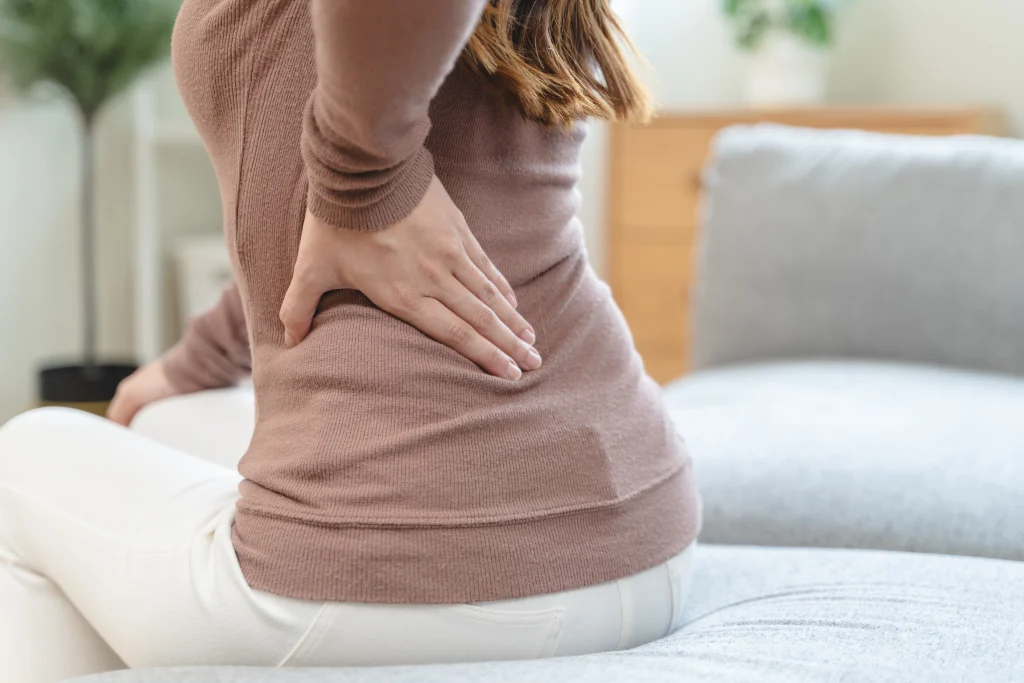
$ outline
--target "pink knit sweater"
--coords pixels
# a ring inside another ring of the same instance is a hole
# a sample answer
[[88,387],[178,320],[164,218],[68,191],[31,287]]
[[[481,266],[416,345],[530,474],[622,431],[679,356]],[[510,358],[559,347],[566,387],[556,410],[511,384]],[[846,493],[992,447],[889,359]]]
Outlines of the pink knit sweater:
[[[173,383],[186,391],[228,385],[251,368],[258,412],[254,437],[239,469],[244,477],[232,538],[244,576],[254,588],[301,598],[383,603],[449,603],[502,599],[565,590],[626,576],[658,564],[692,543],[701,517],[689,458],[662,406],[658,387],[645,373],[621,314],[588,263],[576,214],[582,124],[571,131],[545,129],[494,96],[457,60],[487,0],[185,0],[174,38],[174,60],[179,87],[216,167],[237,284],[213,310],[196,320],[165,362]],[[534,326],[545,365],[515,381],[496,378],[350,290],[325,295],[307,340],[286,349],[278,312],[293,270],[305,208],[339,229],[379,230],[410,214],[436,173],[485,250],[514,286],[523,316]]]

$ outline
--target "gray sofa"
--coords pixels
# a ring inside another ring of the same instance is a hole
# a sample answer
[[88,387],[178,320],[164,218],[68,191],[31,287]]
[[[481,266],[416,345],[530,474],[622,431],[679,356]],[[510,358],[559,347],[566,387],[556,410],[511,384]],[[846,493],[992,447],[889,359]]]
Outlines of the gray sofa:
[[705,498],[705,526],[692,592],[681,631],[654,644],[624,652],[541,661],[389,668],[260,670],[239,668],[130,671],[80,679],[92,683],[300,683],[443,681],[985,681],[1024,681],[1024,461],[1024,143],[970,138],[931,140],[840,132],[813,132],[767,126],[731,129],[720,136],[706,180],[705,224],[695,318],[697,372],[666,388],[666,400],[693,453]]

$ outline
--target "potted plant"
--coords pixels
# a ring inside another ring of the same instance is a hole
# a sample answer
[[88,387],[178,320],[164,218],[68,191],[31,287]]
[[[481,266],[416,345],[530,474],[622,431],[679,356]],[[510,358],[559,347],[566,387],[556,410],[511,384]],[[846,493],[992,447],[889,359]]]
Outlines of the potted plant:
[[733,25],[737,45],[748,54],[747,99],[752,106],[763,107],[818,104],[825,99],[828,69],[831,51],[834,44],[836,15],[844,0],[722,0],[724,13]]
[[0,67],[13,85],[24,92],[43,84],[54,86],[74,106],[80,123],[81,155],[80,214],[82,278],[81,295],[84,325],[82,358],[76,363],[43,369],[40,378],[41,401],[45,404],[75,405],[101,413],[120,381],[135,369],[132,364],[100,362],[97,351],[97,311],[95,247],[96,242],[94,149],[96,125],[107,103],[127,89],[145,69],[167,56],[175,16],[181,3],[170,0],[0,0]]

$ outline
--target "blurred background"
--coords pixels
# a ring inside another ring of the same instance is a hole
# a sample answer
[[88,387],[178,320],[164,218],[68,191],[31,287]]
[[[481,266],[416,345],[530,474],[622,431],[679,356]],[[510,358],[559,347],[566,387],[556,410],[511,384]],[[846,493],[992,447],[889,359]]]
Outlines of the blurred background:
[[[647,61],[658,107],[689,163],[702,164],[712,134],[728,123],[768,119],[814,126],[863,127],[895,132],[1016,134],[1024,129],[1024,88],[1020,87],[1020,67],[1024,62],[1024,4],[1019,0],[851,0],[847,2],[680,0],[616,0],[614,5]],[[186,318],[210,301],[229,274],[220,241],[220,206],[214,174],[177,95],[164,58],[154,54],[152,67],[107,99],[95,118],[95,329],[97,357],[143,363],[173,344]],[[8,69],[0,65],[0,330],[0,422],[38,401],[39,369],[55,361],[81,362],[88,326],[84,321],[81,192],[83,152],[81,118],[65,97],[45,86],[21,93]],[[659,142],[605,125],[594,125],[583,156],[582,217],[595,269],[610,280],[654,375],[662,382],[685,370],[688,268],[660,276],[641,266],[656,252],[689,259],[689,234],[698,227],[687,197],[665,197],[663,214],[635,217],[650,233],[634,239],[617,234],[631,226],[630,197],[645,186],[643,167],[662,163],[644,149]],[[32,0],[1,0],[8,9]],[[657,297],[668,286],[668,302]]]

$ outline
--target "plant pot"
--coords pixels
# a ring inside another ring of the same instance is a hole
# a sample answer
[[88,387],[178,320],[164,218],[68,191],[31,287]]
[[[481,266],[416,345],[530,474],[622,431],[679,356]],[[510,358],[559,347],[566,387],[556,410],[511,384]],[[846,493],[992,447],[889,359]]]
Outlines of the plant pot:
[[45,368],[40,372],[39,381],[40,406],[61,406],[74,408],[100,415],[104,415],[119,383],[134,372],[138,368],[135,364],[107,363],[108,364],[58,366]]
[[789,32],[775,31],[766,35],[760,47],[748,57],[746,98],[749,105],[758,108],[774,108],[792,106],[809,106],[821,104],[826,98],[827,77],[831,54],[828,49],[815,46]]

